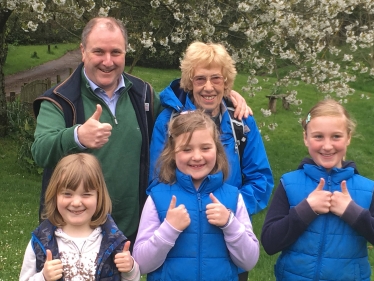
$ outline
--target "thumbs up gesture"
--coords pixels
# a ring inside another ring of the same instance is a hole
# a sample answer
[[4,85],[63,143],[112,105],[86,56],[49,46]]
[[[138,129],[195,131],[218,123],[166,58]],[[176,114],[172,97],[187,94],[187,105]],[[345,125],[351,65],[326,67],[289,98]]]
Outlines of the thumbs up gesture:
[[101,105],[97,104],[96,110],[93,114],[84,124],[79,127],[77,132],[79,141],[81,144],[88,148],[95,149],[101,148],[105,144],[107,143],[111,134],[112,126],[107,123],[101,123],[100,118],[102,113],[102,109]]
[[212,203],[208,204],[206,207],[206,213],[208,221],[210,224],[218,226],[218,227],[223,226],[228,222],[230,214],[230,211],[222,204],[219,201],[211,192],[209,196],[212,201]]
[[176,198],[173,194],[166,216],[166,219],[171,226],[180,231],[182,231],[187,228],[190,224],[190,218],[187,210],[183,204],[180,205],[176,207]]
[[128,272],[132,270],[134,263],[134,261],[131,255],[129,250],[131,242],[130,241],[126,241],[122,252],[115,255],[114,261],[116,265],[118,270],[121,272]]
[[338,216],[342,216],[349,204],[352,200],[347,188],[346,182],[345,180],[341,182],[341,192],[337,191],[334,191],[331,197],[331,204],[330,211],[336,215]]
[[331,201],[331,192],[323,190],[323,188],[325,184],[325,179],[321,178],[319,183],[315,190],[308,195],[307,199],[306,199],[313,211],[318,214],[324,214],[329,212],[330,211]]
[[46,252],[47,255],[43,270],[43,275],[45,280],[48,281],[53,281],[58,280],[62,278],[63,268],[62,263],[60,259],[52,259],[52,255],[51,251],[47,249]]

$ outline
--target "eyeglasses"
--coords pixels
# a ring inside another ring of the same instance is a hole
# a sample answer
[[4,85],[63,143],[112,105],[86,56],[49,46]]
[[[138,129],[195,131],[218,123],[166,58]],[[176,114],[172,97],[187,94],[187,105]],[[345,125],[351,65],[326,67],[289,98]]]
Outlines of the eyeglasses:
[[210,77],[202,76],[196,76],[192,78],[190,78],[194,85],[197,86],[204,86],[207,82],[209,80],[211,84],[216,85],[220,85],[224,82],[226,82],[227,78],[222,77],[224,76],[215,75]]

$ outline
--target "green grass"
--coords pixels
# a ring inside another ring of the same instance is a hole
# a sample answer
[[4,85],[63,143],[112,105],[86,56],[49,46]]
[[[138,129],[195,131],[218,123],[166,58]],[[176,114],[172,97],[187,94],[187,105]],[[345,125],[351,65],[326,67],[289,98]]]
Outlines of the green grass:
[[[16,73],[20,71],[27,70],[44,63],[58,58],[62,56],[67,52],[78,48],[80,44],[76,43],[67,43],[63,44],[51,44],[50,49],[50,54],[48,51],[47,45],[18,46],[9,45],[7,59],[4,68],[4,75],[8,75]],[[38,57],[33,57],[35,51]]]
[[[0,281],[18,280],[18,276],[22,262],[23,253],[30,238],[30,233],[37,225],[39,195],[42,177],[28,174],[17,165],[16,152],[17,147],[10,138],[0,139],[0,204],[1,208],[0,217]],[[262,134],[270,136],[270,141],[265,141],[266,149],[274,175],[275,185],[277,186],[281,175],[296,168],[303,157],[308,155],[303,142],[301,125],[297,121],[299,117],[293,114],[297,106],[292,106],[288,111],[283,108],[278,100],[276,115],[266,118],[261,115],[260,108],[268,108],[268,99],[264,96],[270,94],[272,87],[271,82],[263,82],[261,77],[260,82],[263,87],[262,91],[253,98],[246,97],[248,103],[254,111],[255,117],[258,124],[265,122],[275,122],[279,124],[276,130],[271,131],[265,127],[261,128]],[[347,159],[355,161],[361,174],[370,178],[374,178],[373,173],[374,168],[372,139],[374,138],[374,130],[372,123],[374,116],[373,95],[364,93],[372,98],[368,100],[359,98],[362,92],[359,91],[355,94],[348,97],[348,102],[345,106],[358,123],[357,130],[348,149]],[[133,74],[149,82],[159,91],[179,75],[179,70],[162,70],[136,67]],[[249,274],[249,280],[256,281],[274,280],[273,267],[278,255],[268,256],[261,247],[261,252],[259,261],[255,267]],[[303,116],[319,100],[323,98],[311,85],[301,85],[296,88],[299,92],[298,97],[302,99]],[[253,217],[253,223],[254,231],[259,239],[263,222],[266,214],[266,210]],[[243,74],[238,74],[234,89],[240,92],[242,87],[246,84],[247,76]],[[369,258],[373,270],[374,262],[374,250],[370,245],[369,250]]]

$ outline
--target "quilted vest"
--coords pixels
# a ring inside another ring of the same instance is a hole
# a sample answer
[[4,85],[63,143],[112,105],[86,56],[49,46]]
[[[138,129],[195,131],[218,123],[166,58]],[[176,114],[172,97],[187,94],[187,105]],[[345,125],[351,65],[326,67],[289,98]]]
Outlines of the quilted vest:
[[177,181],[174,185],[162,184],[155,186],[152,190],[151,195],[156,207],[161,223],[166,217],[166,215],[172,195],[176,195],[177,205],[184,204],[191,218],[191,223],[179,236],[175,243],[174,247],[169,252],[163,265],[155,271],[148,274],[146,279],[151,281],[158,280],[206,280],[223,281],[238,280],[238,268],[231,259],[225,243],[223,232],[219,227],[209,224],[205,214],[206,210],[206,205],[212,202],[208,193],[213,192],[220,202],[235,213],[236,209],[239,192],[237,188],[223,183],[222,173],[208,176],[203,182],[198,190],[194,188],[190,176],[184,175],[177,170]]
[[[344,221],[331,213],[319,215],[293,245],[283,251],[276,262],[275,273],[277,280],[298,281],[306,280],[353,281],[369,281],[371,273],[370,265],[368,261],[367,242],[365,238],[360,235]],[[309,195],[318,185],[320,178],[326,179],[324,189],[332,192],[341,190],[341,181],[346,180],[348,190],[353,200],[362,207],[368,209],[371,203],[373,192],[374,182],[355,173],[353,168],[338,169],[334,168],[328,173],[324,168],[313,165],[305,164],[303,169],[297,170],[283,175],[281,179],[289,201],[290,208],[294,207]]]

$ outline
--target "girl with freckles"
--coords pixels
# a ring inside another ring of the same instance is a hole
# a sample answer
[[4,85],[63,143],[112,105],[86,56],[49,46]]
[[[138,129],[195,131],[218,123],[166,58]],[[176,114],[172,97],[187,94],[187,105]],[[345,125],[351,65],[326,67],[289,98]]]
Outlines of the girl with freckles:
[[311,158],[304,158],[297,169],[282,176],[278,187],[275,192],[264,223],[261,236],[261,242],[266,252],[271,255],[281,252],[275,266],[275,272],[276,280],[326,280],[333,281],[337,280],[346,281],[351,280],[370,281],[371,271],[368,259],[367,242],[374,244],[374,181],[359,175],[358,171],[354,162],[345,160],[345,156],[355,128],[355,124],[344,107],[336,101],[330,99],[319,102],[311,109],[302,123],[304,131],[304,142]]
[[166,145],[160,157],[160,183],[156,183],[152,188],[143,210],[133,253],[134,258],[138,263],[142,274],[147,273],[147,280],[206,280],[223,281],[238,280],[238,267],[242,268],[248,271],[254,267],[259,257],[259,243],[253,231],[250,219],[241,194],[237,187],[226,184],[224,180],[228,173],[228,166],[224,150],[219,138],[219,134],[216,125],[208,115],[201,111],[184,112],[170,121],[168,129],[169,135]]

